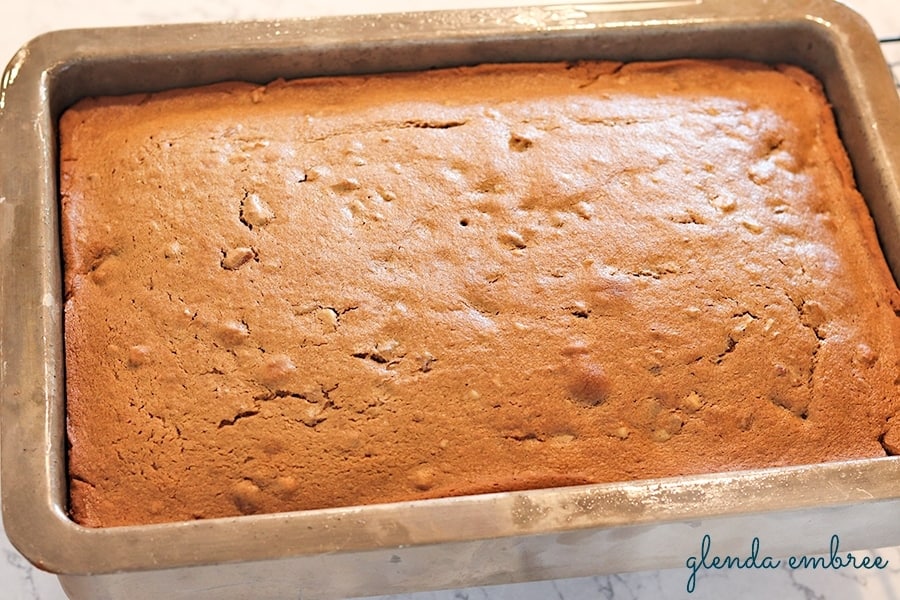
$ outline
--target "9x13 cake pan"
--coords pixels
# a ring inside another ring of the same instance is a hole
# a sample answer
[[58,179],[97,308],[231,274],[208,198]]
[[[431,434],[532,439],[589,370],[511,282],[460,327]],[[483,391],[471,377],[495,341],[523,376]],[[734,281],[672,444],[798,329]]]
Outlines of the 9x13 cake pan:
[[73,599],[152,598],[337,598],[685,566],[708,534],[718,555],[746,555],[752,538],[761,539],[769,556],[828,553],[833,534],[839,536],[842,551],[900,544],[900,457],[628,482],[155,525],[91,529],[76,525],[67,514],[62,264],[59,225],[57,119],[63,110],[81,97],[146,92],[232,80],[266,83],[277,78],[415,70],[492,62],[602,59],[619,61],[731,57],[798,64],[823,82],[894,278],[900,280],[900,101],[877,41],[865,21],[845,6],[824,0],[675,0],[660,2],[640,1],[297,20],[60,31],[38,37],[20,50],[4,72],[0,92],[0,300],[0,376],[3,518],[11,542],[35,565],[58,575],[67,594]]

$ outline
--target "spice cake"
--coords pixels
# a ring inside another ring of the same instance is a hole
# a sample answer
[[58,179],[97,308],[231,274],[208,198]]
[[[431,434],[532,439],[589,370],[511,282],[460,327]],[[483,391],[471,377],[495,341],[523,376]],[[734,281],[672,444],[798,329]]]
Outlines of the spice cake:
[[89,527],[139,524],[882,456],[900,451],[898,364],[900,301],[819,83],[799,68],[733,61],[487,65],[416,73],[225,84],[145,95],[82,100],[61,118],[61,188],[66,300],[65,331],[71,513]]

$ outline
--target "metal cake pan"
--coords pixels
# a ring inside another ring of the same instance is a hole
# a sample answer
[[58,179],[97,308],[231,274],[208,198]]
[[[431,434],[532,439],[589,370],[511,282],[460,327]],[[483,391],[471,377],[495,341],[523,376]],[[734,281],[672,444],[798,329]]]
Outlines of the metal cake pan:
[[67,502],[61,258],[58,222],[56,120],[64,108],[83,96],[140,92],[237,79],[266,83],[274,78],[410,70],[486,62],[588,59],[643,60],[691,57],[736,57],[800,65],[822,79],[895,278],[900,277],[900,102],[876,39],[863,19],[844,6],[822,0],[670,0],[261,22],[63,31],[40,36],[19,51],[4,73],[0,90],[0,309],[0,369],[3,518],[10,540],[36,566],[58,574],[70,598],[217,598],[333,598],[685,566],[685,558],[697,555],[703,535],[711,535],[718,555],[747,555],[751,538],[758,536],[770,556],[827,553],[831,536],[839,534],[842,550],[900,545],[900,457],[676,478],[134,527],[87,529],[72,522],[65,511]]

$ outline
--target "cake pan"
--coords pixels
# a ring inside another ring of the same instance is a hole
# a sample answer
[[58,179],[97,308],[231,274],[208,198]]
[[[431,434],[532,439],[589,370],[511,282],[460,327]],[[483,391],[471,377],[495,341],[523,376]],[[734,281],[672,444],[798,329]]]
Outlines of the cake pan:
[[3,519],[11,542],[36,566],[57,574],[72,599],[151,598],[335,598],[685,566],[687,558],[699,555],[703,535],[709,535],[717,555],[748,555],[752,538],[759,538],[766,556],[828,553],[832,536],[839,536],[841,551],[900,545],[900,457],[652,480],[142,526],[88,530],[67,517],[61,254],[58,227],[56,120],[64,108],[83,96],[143,92],[236,79],[265,83],[275,78],[411,70],[487,62],[598,59],[627,61],[691,57],[735,57],[800,65],[822,79],[896,281],[900,274],[900,102],[878,44],[865,21],[843,5],[822,0],[677,0],[629,2],[280,21],[66,31],[40,36],[19,51],[5,70],[0,91],[0,268],[0,369]]

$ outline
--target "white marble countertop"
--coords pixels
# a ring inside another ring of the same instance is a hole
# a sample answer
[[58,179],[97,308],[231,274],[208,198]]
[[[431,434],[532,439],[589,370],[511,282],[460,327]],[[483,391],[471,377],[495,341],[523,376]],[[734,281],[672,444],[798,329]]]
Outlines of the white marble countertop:
[[[900,597],[900,547],[871,550],[858,556],[879,557],[888,563],[885,569],[799,570],[784,565],[774,570],[746,569],[707,570],[699,573],[695,593],[687,594],[686,584],[690,571],[686,568],[596,577],[383,597],[383,600],[535,600],[547,598],[566,600],[657,598],[662,600],[675,598],[768,597],[795,600],[855,599],[894,600]],[[216,2],[200,0],[32,0],[7,2],[0,5],[0,65],[9,59],[22,44],[40,33],[62,28],[311,16],[459,7],[528,5],[527,0],[436,0],[417,2],[410,0],[220,0]],[[0,530],[0,551],[5,560],[0,560],[0,598],[7,600],[64,600],[65,596],[54,576],[35,569],[12,546]],[[879,37],[900,37],[900,4],[895,0],[846,0],[848,4],[868,18]],[[890,61],[900,62],[900,43],[884,46]]]

